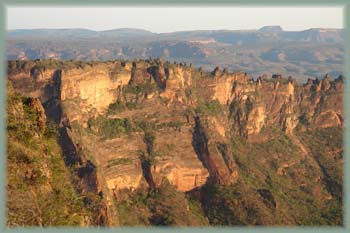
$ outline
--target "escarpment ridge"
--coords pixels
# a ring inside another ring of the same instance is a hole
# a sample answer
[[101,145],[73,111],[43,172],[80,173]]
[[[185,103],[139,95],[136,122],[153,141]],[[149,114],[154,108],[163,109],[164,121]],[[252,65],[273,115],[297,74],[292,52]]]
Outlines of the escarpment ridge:
[[[8,77],[16,92],[41,102],[47,118],[55,122],[59,127],[60,143],[66,164],[78,165],[79,184],[83,192],[91,192],[102,195],[107,209],[107,225],[123,225],[120,209],[114,203],[121,202],[140,190],[158,190],[167,182],[179,192],[184,192],[197,197],[198,201],[208,201],[208,193],[202,191],[211,186],[234,187],[243,183],[245,188],[249,189],[249,185],[264,184],[268,178],[267,169],[277,177],[288,176],[289,182],[299,182],[297,188],[303,187],[302,174],[312,180],[319,178],[318,184],[307,184],[309,192],[318,192],[316,199],[320,201],[335,195],[332,190],[324,184],[331,175],[325,176],[323,161],[315,156],[313,150],[300,143],[311,132],[336,128],[341,129],[344,123],[343,100],[344,77],[340,76],[332,81],[328,74],[322,79],[309,80],[304,84],[299,84],[291,77],[286,78],[276,74],[270,78],[263,75],[254,80],[243,72],[230,72],[226,69],[216,68],[211,72],[207,72],[190,64],[172,63],[157,59],[147,60],[94,62],[42,60],[30,61],[8,61]],[[274,200],[273,188],[268,189],[263,185],[255,193],[261,200],[260,216],[265,216],[261,223],[278,224],[272,220],[273,210],[266,203],[286,202],[283,197],[278,197]],[[248,158],[259,150],[265,150],[271,157],[253,159],[256,163],[251,169],[252,180],[246,179],[251,162]],[[295,151],[290,154],[280,148],[270,151],[264,146],[277,140],[282,146],[284,142]],[[281,223],[291,224],[298,223],[297,217],[293,216],[285,219]],[[210,216],[210,208],[202,203],[205,215]],[[255,170],[259,163],[263,167]],[[296,178],[290,178],[292,172]],[[213,219],[209,217],[209,222],[213,223]]]

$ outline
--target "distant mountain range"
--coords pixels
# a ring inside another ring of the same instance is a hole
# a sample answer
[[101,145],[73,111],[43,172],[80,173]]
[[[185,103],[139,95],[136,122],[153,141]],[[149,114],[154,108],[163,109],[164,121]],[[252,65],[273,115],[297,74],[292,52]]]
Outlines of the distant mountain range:
[[268,74],[277,73],[292,76],[299,80],[305,80],[310,77],[317,77],[329,72],[334,77],[342,73],[344,29],[332,29],[316,28],[300,31],[285,31],[279,26],[265,26],[258,30],[208,30],[186,31],[167,33],[155,33],[141,29],[124,28],[104,31],[96,31],[85,29],[31,29],[9,30],[7,34],[7,56],[8,60],[21,59],[44,59],[87,60],[142,59],[152,57],[160,57],[170,61],[180,61],[192,63],[201,66],[205,69],[212,69],[216,66],[227,67],[232,70],[244,70],[254,77],[264,73]]
[[145,37],[152,40],[169,39],[189,40],[196,39],[213,39],[217,42],[221,43],[236,44],[254,44],[260,42],[268,42],[291,41],[297,42],[301,41],[306,42],[318,42],[339,43],[343,41],[344,29],[329,29],[315,28],[302,31],[285,31],[279,26],[265,26],[258,30],[209,30],[183,31],[168,33],[153,33],[153,32],[141,29],[125,28],[102,31],[96,31],[85,29],[30,29],[8,30],[8,38],[19,39],[23,39],[24,37],[35,38],[45,38],[49,39],[53,37],[63,39],[119,39],[123,40],[136,39],[143,39],[141,37]]

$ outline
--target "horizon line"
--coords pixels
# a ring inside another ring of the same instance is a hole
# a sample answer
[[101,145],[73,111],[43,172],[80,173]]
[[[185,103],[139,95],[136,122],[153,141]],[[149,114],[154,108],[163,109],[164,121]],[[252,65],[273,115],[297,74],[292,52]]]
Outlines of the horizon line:
[[102,30],[98,30],[81,27],[60,27],[44,28],[40,27],[36,28],[10,28],[12,29],[7,28],[5,32],[20,30],[29,30],[27,31],[34,30],[85,30],[95,32],[103,32],[119,30],[139,30],[147,32],[150,32],[154,34],[162,34],[173,33],[182,32],[203,31],[258,31],[264,28],[265,27],[280,27],[281,31],[288,32],[298,32],[310,30],[314,29],[323,30],[344,30],[343,26],[339,28],[333,27],[313,27],[297,30],[284,30],[282,26],[278,25],[266,25],[259,28],[253,28],[231,29],[224,28],[218,29],[193,29],[180,31],[158,32],[152,31],[148,29],[135,27],[125,27],[108,29]]

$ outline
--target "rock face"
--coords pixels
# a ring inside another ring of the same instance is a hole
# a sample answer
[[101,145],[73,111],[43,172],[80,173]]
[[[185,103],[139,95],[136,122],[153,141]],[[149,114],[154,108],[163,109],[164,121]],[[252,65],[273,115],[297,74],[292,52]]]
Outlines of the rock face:
[[[37,106],[39,99],[46,108],[35,108],[42,117],[38,124],[45,125],[46,116],[56,121],[61,128],[63,152],[75,163],[84,164],[81,172],[82,186],[88,191],[103,192],[109,209],[109,215],[113,216],[113,199],[121,195],[123,191],[158,187],[165,178],[180,191],[185,192],[199,188],[207,183],[226,185],[235,184],[239,176],[237,163],[231,155],[233,149],[229,146],[232,135],[238,135],[244,139],[252,140],[264,138],[265,130],[271,128],[278,128],[291,135],[296,126],[320,127],[343,126],[342,94],[343,82],[341,77],[333,81],[327,76],[322,80],[310,80],[307,84],[303,85],[277,75],[270,79],[259,78],[255,81],[250,79],[247,74],[241,72],[233,73],[216,69],[211,73],[207,73],[190,66],[166,63],[160,60],[146,60],[148,61],[123,62],[115,61],[111,62],[87,64],[81,67],[70,67],[65,63],[54,64],[51,68],[42,69],[41,61],[31,62],[28,68],[19,72],[10,69],[8,77],[13,83],[15,90],[31,97],[29,104]],[[263,197],[270,195],[262,192]]]
[[[320,81],[317,80],[308,82],[305,86],[298,85],[292,80],[282,79],[279,75],[267,81],[260,78],[255,82],[252,81],[241,84],[235,83],[233,89],[233,98],[230,107],[231,121],[233,125],[241,135],[249,138],[249,136],[259,134],[264,127],[268,128],[278,124],[289,135],[300,121],[314,127],[326,127],[339,126],[343,125],[343,112],[341,104],[342,100],[341,81],[337,79],[331,82],[329,76]],[[324,88],[320,88],[323,84]]]
[[172,100],[176,99],[181,102],[183,101],[183,97],[181,93],[185,88],[191,86],[192,82],[191,75],[191,67],[185,67],[181,64],[176,65],[169,67],[164,67],[164,64],[159,61],[158,60],[158,64],[147,69],[153,77],[160,89],[164,90],[163,91],[160,96],[168,99]]
[[214,90],[215,90],[214,94],[213,99],[217,99],[221,104],[226,105],[230,103],[232,99],[232,86],[233,82],[242,83],[246,83],[248,80],[248,75],[245,73],[237,73],[233,74],[221,73],[215,72],[215,76],[214,77],[215,81],[213,85]]
[[193,128],[192,121],[189,125],[184,123],[179,129],[166,127],[157,131],[154,150],[160,153],[164,153],[158,160],[151,170],[154,179],[157,185],[160,185],[164,176],[179,190],[185,192],[204,185],[209,174],[207,170],[198,158],[192,145],[192,136],[191,132]]
[[[204,129],[204,128],[198,115],[195,119],[195,127],[193,135],[193,139],[194,147],[198,156],[199,160],[201,160],[204,166],[208,169],[210,176],[210,181],[214,183],[225,185],[234,184],[237,180],[238,173],[234,161],[225,161],[226,157],[227,150],[224,145],[214,141],[214,137],[209,137],[210,133],[216,133],[214,132],[209,132],[213,129]],[[222,147],[217,147],[220,145]]]
[[108,68],[101,66],[97,66],[87,70],[78,70],[80,69],[71,70],[62,73],[61,82],[62,82],[61,89],[61,101],[76,99],[80,99],[81,101],[80,107],[86,112],[90,111],[94,108],[100,115],[107,108],[109,104],[115,101],[117,97],[118,91],[123,86],[128,84],[131,78],[131,72],[126,69],[119,71],[121,72],[110,76]]

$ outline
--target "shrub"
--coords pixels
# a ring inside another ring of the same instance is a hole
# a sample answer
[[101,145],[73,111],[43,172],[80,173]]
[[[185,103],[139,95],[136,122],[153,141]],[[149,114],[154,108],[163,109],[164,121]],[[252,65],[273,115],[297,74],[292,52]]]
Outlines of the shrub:
[[128,102],[127,101],[126,106],[129,110],[136,109],[137,107],[137,103],[133,102]]
[[140,121],[139,121],[136,123],[137,127],[141,129],[141,130],[145,132],[148,131],[154,131],[156,130],[156,126],[155,123],[143,120],[142,120]]
[[132,128],[130,121],[127,119],[121,119],[115,118],[117,119],[108,119],[102,122],[101,126],[99,129],[99,131],[100,135],[104,136],[107,138],[113,138],[118,137],[122,135],[126,134],[130,132]]
[[158,125],[157,124],[157,128],[171,127],[174,128],[178,129],[182,127],[180,126],[184,126],[182,125],[185,123],[177,121],[175,122],[165,122]]
[[109,105],[107,114],[113,114],[124,111],[125,109],[125,108],[121,102],[119,101],[117,101]]
[[115,203],[118,209],[121,225],[155,225],[172,226],[170,225],[192,226],[207,225],[206,220],[202,214],[198,203],[188,201],[184,193],[180,192],[165,179],[156,189],[149,190],[148,192],[144,190],[138,190],[130,196],[127,200],[117,201]]
[[99,135],[105,138],[115,138],[127,134],[132,131],[132,126],[130,121],[126,118],[117,118],[111,119],[100,116],[96,118],[97,119],[90,118],[87,123],[89,128],[94,131],[96,132],[97,130],[98,135]]
[[[73,179],[79,179],[74,171],[72,171],[65,166],[61,148],[58,142],[59,136],[57,130],[57,125],[53,122],[47,120],[45,131],[38,132],[39,127],[38,122],[39,116],[33,107],[25,104],[27,99],[20,96],[9,93],[7,118],[8,122],[7,133],[7,195],[7,214],[6,222],[7,226],[66,226],[79,225],[87,218],[91,225],[97,224],[100,207],[92,209],[92,205],[83,203],[84,195],[79,193],[77,182],[75,184]],[[100,205],[101,201],[95,193],[89,196],[94,196],[96,201],[94,205]],[[24,109],[18,107],[21,103]]]
[[128,85],[123,88],[124,93],[127,94],[134,94],[139,95],[137,94],[143,93],[148,94],[159,90],[159,87],[155,84],[157,83],[146,82],[141,84],[135,85]]
[[117,159],[109,160],[107,166],[109,168],[116,165],[125,165],[133,163],[131,162],[133,161],[129,158],[119,158]]
[[210,101],[206,101],[202,104],[198,106],[197,107],[195,110],[197,113],[202,114],[208,115],[215,116],[222,113],[223,111],[222,107],[218,100],[212,100]]

